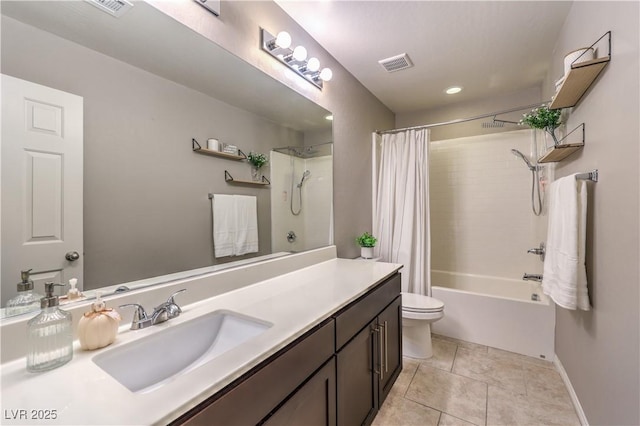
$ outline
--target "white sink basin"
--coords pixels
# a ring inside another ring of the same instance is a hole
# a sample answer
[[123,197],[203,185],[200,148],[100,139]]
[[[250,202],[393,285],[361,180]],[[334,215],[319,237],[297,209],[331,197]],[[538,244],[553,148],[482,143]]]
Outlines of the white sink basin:
[[272,326],[270,323],[230,311],[219,310],[165,329],[152,335],[100,354],[93,358],[93,362],[123,385],[133,392],[149,392],[162,386],[177,376],[192,370],[210,361],[227,351],[260,334]]

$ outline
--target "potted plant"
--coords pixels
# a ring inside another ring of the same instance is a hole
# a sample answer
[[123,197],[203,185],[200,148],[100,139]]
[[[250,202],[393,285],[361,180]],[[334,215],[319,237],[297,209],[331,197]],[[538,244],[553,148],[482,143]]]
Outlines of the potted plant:
[[261,180],[260,170],[268,161],[265,154],[250,152],[247,158],[248,162],[252,165],[252,178],[255,182]]
[[356,242],[361,248],[361,257],[365,259],[369,259],[373,258],[373,249],[377,241],[377,240],[374,236],[367,232],[365,232],[356,238]]
[[555,134],[555,129],[560,126],[561,109],[549,109],[547,106],[543,105],[527,113],[523,114],[523,117],[518,124],[526,124],[532,128],[543,130],[553,138],[554,147],[560,144]]

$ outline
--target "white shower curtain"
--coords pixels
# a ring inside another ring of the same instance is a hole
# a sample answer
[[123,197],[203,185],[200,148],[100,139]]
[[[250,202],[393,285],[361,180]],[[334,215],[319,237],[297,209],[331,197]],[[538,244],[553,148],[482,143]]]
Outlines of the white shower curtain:
[[379,164],[377,168],[377,177],[373,185],[375,201],[374,226],[374,234],[379,240],[376,254],[385,261],[403,264],[402,275],[402,291],[426,295],[431,294],[430,272],[429,176],[428,171],[429,129],[422,129],[382,135]]

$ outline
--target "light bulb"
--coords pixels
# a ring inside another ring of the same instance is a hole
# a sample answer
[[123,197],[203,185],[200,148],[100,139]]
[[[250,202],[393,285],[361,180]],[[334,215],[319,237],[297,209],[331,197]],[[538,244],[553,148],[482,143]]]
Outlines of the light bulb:
[[332,71],[328,68],[324,68],[320,73],[320,78],[324,81],[330,81],[332,78]]
[[307,55],[307,49],[302,46],[298,46],[294,49],[293,54],[293,58],[298,61],[303,61],[306,59]]
[[290,47],[292,42],[292,41],[291,37],[289,33],[285,31],[282,31],[277,34],[276,38],[275,43],[278,47],[283,48],[285,49]]
[[318,59],[314,57],[313,57],[308,60],[307,69],[309,71],[314,72],[318,71],[320,67],[320,63]]

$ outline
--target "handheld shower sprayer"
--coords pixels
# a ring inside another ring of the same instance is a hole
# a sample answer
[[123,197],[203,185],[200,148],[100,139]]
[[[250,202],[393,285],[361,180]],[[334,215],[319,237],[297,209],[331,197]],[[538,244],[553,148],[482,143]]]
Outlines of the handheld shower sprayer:
[[304,181],[309,177],[311,172],[309,170],[305,170],[303,174],[300,183],[296,186],[299,188],[301,188],[303,184]]
[[[532,179],[531,198],[532,210],[535,216],[539,216],[542,210],[542,200],[540,192],[540,183],[538,177],[538,172],[542,168],[538,165],[533,165],[527,157],[523,153],[516,149],[511,149],[511,153],[516,156],[522,159],[526,164],[528,168],[532,174]],[[537,191],[537,206],[535,200],[535,194]]]
[[516,156],[522,159],[526,164],[528,168],[532,171],[536,170],[537,166],[532,165],[530,161],[526,157],[523,153],[516,149],[511,149],[511,153]]

